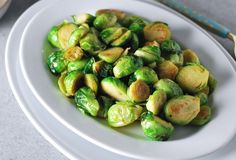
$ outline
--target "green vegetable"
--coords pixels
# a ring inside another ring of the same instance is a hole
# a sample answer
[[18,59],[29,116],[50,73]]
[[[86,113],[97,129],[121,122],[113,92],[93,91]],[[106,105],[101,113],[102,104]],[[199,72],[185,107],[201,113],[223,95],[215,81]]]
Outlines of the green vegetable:
[[91,58],[90,59],[84,67],[83,72],[84,73],[93,73],[93,64],[95,63],[95,59],[93,57]]
[[157,61],[161,60],[160,59],[160,54],[161,52],[159,47],[155,46],[144,46],[144,47],[139,49],[135,51],[134,55],[138,56],[138,57],[142,58],[145,63],[151,63]]
[[106,13],[110,13],[116,15],[116,17],[117,17],[119,21],[123,20],[126,15],[126,13],[120,10],[114,9],[101,9],[97,11],[96,10],[96,15],[100,15]]
[[161,43],[161,51],[165,53],[174,54],[178,53],[177,54],[181,52],[181,48],[180,46],[176,41],[169,39],[170,40],[166,40]]
[[85,59],[78,60],[69,62],[67,66],[68,73],[69,72],[76,70],[83,71],[85,67],[89,60],[90,59],[85,58]]
[[130,43],[130,44],[132,51],[136,51],[139,47],[139,42],[140,44],[139,39],[137,35],[138,34],[132,33],[132,37]]
[[61,49],[66,49],[70,47],[69,42],[69,40],[72,34],[77,28],[77,26],[73,23],[66,23],[62,25],[58,31],[58,39],[60,46]]
[[130,30],[140,36],[144,35],[143,34],[144,26],[145,28],[146,24],[143,20],[139,18],[140,19],[136,19],[133,23],[129,25],[129,30]]
[[54,52],[53,52],[49,55],[47,59],[47,63],[49,67],[51,72],[54,74],[58,74],[62,72],[66,69],[66,64],[67,66],[68,61],[64,59],[64,53],[61,51],[56,51]]
[[70,48],[66,50],[64,54],[64,58],[69,61],[74,61],[79,60],[83,57],[84,53],[82,49],[80,47],[76,46],[71,48]]
[[74,71],[67,73],[67,74],[64,79],[64,83],[67,97],[68,96],[74,96],[76,91],[78,90],[78,88],[82,86],[82,82],[84,75],[82,72],[78,71]]
[[101,60],[102,61],[98,61],[93,64],[93,73],[96,75],[104,78],[109,76],[112,75],[112,68],[113,68],[111,64],[109,64]]
[[189,63],[193,63],[200,64],[200,61],[197,55],[194,51],[190,49],[187,49],[183,51],[183,55],[184,63],[185,65]]
[[140,17],[131,15],[126,15],[128,16],[125,16],[123,20],[121,22],[123,26],[128,27],[136,20],[141,18]]
[[92,24],[95,18],[94,16],[88,13],[83,13],[85,14],[76,15],[78,16],[74,15],[72,17],[73,21],[78,25],[82,25],[82,24],[86,23],[90,25]]
[[50,42],[51,45],[57,48],[61,48],[60,45],[58,38],[58,31],[60,27],[61,26],[53,26],[50,30],[47,37],[49,42]]
[[200,104],[201,106],[204,105],[208,104],[208,98],[207,94],[203,93],[204,92],[200,92],[195,95],[196,96],[200,99]]
[[148,84],[153,84],[157,82],[158,81],[158,77],[155,71],[152,69],[148,67],[143,67],[138,69],[137,69],[134,74],[135,78],[138,80],[142,80],[146,82]]
[[177,66],[173,63],[170,61],[165,60],[165,61],[162,62],[158,64],[157,71],[157,72],[159,76],[159,78],[163,79],[167,78],[168,79],[175,80],[176,75],[178,74],[178,70],[179,70]]
[[183,66],[184,62],[183,54],[175,53],[176,54],[171,54],[169,60],[177,66],[179,67]]
[[204,125],[208,122],[209,122],[211,118],[211,113],[212,115],[211,110],[211,108],[209,106],[205,105],[200,107],[200,111],[197,115],[191,122],[192,125],[194,125],[200,126]]
[[109,44],[120,37],[121,35],[127,31],[127,29],[123,27],[111,27],[104,29],[100,34],[100,36],[104,43]]
[[132,37],[132,32],[130,31],[125,32],[122,36],[121,36],[117,39],[111,43],[111,46],[116,47],[120,47],[124,46],[128,43],[129,43]]
[[213,75],[211,74],[209,74],[208,84],[209,88],[209,94],[212,94],[214,91],[217,85],[217,81]]
[[137,80],[131,84],[128,89],[127,93],[130,99],[135,102],[142,102],[144,101],[149,97],[150,93],[150,89],[149,87],[144,81],[140,80]]
[[114,104],[114,101],[111,99],[105,96],[100,96],[98,100],[99,100],[100,108],[98,113],[98,117],[103,118],[107,118],[109,108]]
[[117,16],[116,18],[115,14],[111,13],[104,13],[99,15],[98,15],[94,21],[93,24],[96,29],[101,30],[105,29],[106,28],[111,27],[115,25],[117,21]]
[[84,79],[84,84],[88,87],[96,94],[97,94],[98,88],[98,81],[97,77],[93,74],[85,74]]
[[63,95],[67,95],[67,92],[65,87],[64,80],[67,74],[67,72],[62,72],[58,80],[58,86],[60,90],[63,94]]
[[98,54],[98,57],[108,63],[113,63],[121,56],[124,51],[124,49],[120,47],[112,47],[114,48],[110,48],[106,50],[102,51]]

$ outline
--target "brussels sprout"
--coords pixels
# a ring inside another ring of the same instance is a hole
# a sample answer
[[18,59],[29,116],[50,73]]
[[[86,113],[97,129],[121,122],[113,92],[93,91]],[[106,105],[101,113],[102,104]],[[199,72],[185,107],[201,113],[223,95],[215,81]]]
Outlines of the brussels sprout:
[[145,46],[155,46],[160,47],[160,44],[156,41],[149,41],[145,43]]
[[117,39],[124,33],[128,30],[127,29],[123,27],[111,27],[104,29],[100,34],[100,36],[104,43],[105,42],[106,44],[110,44],[113,41]]
[[93,65],[93,73],[96,74],[96,75],[104,78],[110,76],[112,73],[112,69],[113,69],[112,65],[107,63],[103,61],[97,61],[99,62],[95,62]]
[[154,41],[154,40],[158,42],[158,43],[162,43],[162,42],[171,38],[171,33],[170,29],[167,24],[160,22],[153,22],[155,23],[151,23],[145,26],[144,31],[144,36],[147,41]]
[[115,15],[116,15],[116,16],[118,19],[120,21],[124,19],[126,15],[126,13],[120,10],[114,9],[101,9],[97,11],[96,10],[96,14],[97,16],[105,13],[111,13]]
[[143,108],[141,106],[130,104],[132,103],[123,102],[122,103],[118,103],[114,105],[111,106],[108,111],[108,124],[113,127],[120,127],[128,125],[132,123],[139,118]]
[[160,63],[157,68],[157,72],[160,78],[162,79],[167,78],[173,80],[175,80],[175,78],[178,72],[178,68],[175,64],[170,61],[164,61]]
[[192,93],[196,93],[200,91],[207,86],[208,79],[209,75],[209,73],[202,65],[196,64],[193,64],[186,66],[180,69],[180,70],[176,78],[177,83],[181,86],[181,88],[187,92]]
[[177,54],[171,54],[169,60],[175,64],[175,65],[179,67],[183,66],[184,61],[183,54],[179,54],[175,53]]
[[181,52],[181,48],[180,46],[176,41],[169,39],[170,40],[166,40],[161,43],[161,51],[165,53],[174,54],[179,53]]
[[126,15],[128,16],[125,16],[123,20],[121,22],[122,25],[126,27],[129,27],[135,20],[140,19],[140,17],[131,15]]
[[146,104],[146,106],[147,110],[151,112],[155,115],[159,114],[161,110],[167,99],[167,95],[166,92],[165,92],[162,90],[156,90],[151,96],[150,95]]
[[58,84],[60,91],[64,94],[62,95],[67,95],[66,88],[65,87],[64,80],[67,74],[66,70],[65,72],[62,72],[58,80]]
[[193,50],[189,49],[185,49],[183,52],[184,64],[191,63],[195,63],[200,64],[200,61],[197,55]]
[[76,92],[75,97],[75,101],[78,108],[79,109],[92,116],[97,116],[98,112],[100,107],[98,101],[97,102],[96,97],[93,91],[88,87],[83,87],[81,88]]
[[160,79],[155,85],[154,87],[157,89],[160,89],[166,92],[168,98],[172,98],[173,97],[183,95],[183,92],[181,88],[180,88],[178,84],[173,81],[169,79]]
[[209,74],[208,84],[209,88],[209,94],[213,93],[217,85],[217,81],[212,74]]
[[211,117],[211,108],[209,106],[205,105],[200,107],[200,111],[197,115],[191,122],[192,125],[196,125],[199,126],[203,125],[210,121]]
[[93,73],[93,64],[95,63],[95,59],[93,57],[91,58],[90,59],[84,67],[83,72],[84,73]]
[[61,26],[53,26],[50,30],[47,37],[48,39],[48,40],[52,46],[59,48],[61,48],[60,45],[58,38],[58,31],[60,27]]
[[114,76],[117,78],[121,78],[129,75],[133,73],[139,68],[143,66],[142,60],[139,59],[135,57],[131,56],[124,56],[120,58],[117,63],[113,69]]
[[170,121],[173,123],[180,125],[186,125],[190,123],[197,115],[200,111],[200,99],[197,97],[192,96],[188,95],[184,95],[182,96],[181,96],[173,98],[167,102],[164,108],[165,117]]
[[157,62],[153,62],[149,64],[148,63],[148,67],[153,68],[151,69],[157,68]]
[[93,74],[85,74],[84,79],[84,84],[88,87],[96,94],[98,90],[98,81],[97,77]]
[[83,50],[79,47],[77,46],[70,48],[66,50],[64,54],[64,58],[69,61],[71,61],[80,60],[84,54]]
[[128,55],[131,48],[129,47],[125,49],[121,55],[122,56],[127,56]]
[[47,63],[49,67],[51,72],[55,74],[58,74],[62,72],[66,69],[66,64],[67,66],[68,61],[65,60],[63,55],[65,54],[61,51],[56,51],[54,52],[53,52],[49,55],[47,59]]
[[129,98],[126,93],[127,93],[127,86],[120,80],[114,77],[106,77],[108,78],[104,78],[101,82],[101,87],[104,92],[115,99],[121,101],[125,101],[129,100]]
[[209,95],[210,91],[209,86],[207,86],[200,91],[200,92],[205,93],[207,95]]
[[161,60],[160,59],[160,54],[161,52],[159,47],[155,46],[144,46],[144,47],[137,50],[135,50],[137,51],[133,54],[143,59],[145,63],[151,63],[157,61]]
[[163,120],[160,118],[155,116],[150,112],[146,112],[141,115],[141,124],[143,131],[146,136],[152,140],[161,141],[163,141],[168,140],[173,133],[174,132],[174,128],[172,124]]
[[77,26],[75,24],[71,23],[65,23],[67,24],[63,24],[58,31],[58,39],[60,46],[61,49],[65,49],[69,48],[69,43],[68,43],[70,38],[72,34],[77,28]]
[[140,19],[136,19],[131,25],[130,23],[129,30],[130,30],[140,36],[144,35],[143,34],[144,27],[147,25],[145,23],[142,19],[138,18]]
[[138,68],[140,69],[136,70],[134,74],[136,79],[139,80],[139,79],[144,81],[148,84],[152,84],[157,82],[158,81],[158,77],[155,71],[152,69],[148,67],[141,67],[143,68]]
[[72,47],[76,46],[79,42],[89,31],[89,26],[87,24],[83,24],[77,28],[72,32],[68,42],[68,46],[71,47]]
[[83,59],[69,62],[67,66],[68,73],[69,72],[76,70],[83,71],[85,67],[89,60],[90,59],[85,58],[87,59]]
[[130,42],[130,41],[132,37],[132,33],[130,30],[126,32],[121,36],[117,39],[111,43],[111,46],[116,47],[121,47],[125,45]]
[[195,96],[199,98],[200,100],[200,104],[201,106],[204,105],[208,104],[208,98],[207,94],[203,93],[204,92],[200,92],[195,95]]
[[100,42],[96,35],[92,34],[93,33],[88,33],[85,37],[80,40],[80,47],[85,51],[94,56],[95,55],[97,55],[100,51],[104,49],[104,45]]
[[90,25],[92,24],[95,18],[94,16],[88,13],[83,13],[85,14],[76,15],[72,15],[72,18],[75,24],[80,25],[86,23]]
[[74,96],[76,91],[77,91],[80,86],[81,86],[84,75],[82,72],[78,71],[74,71],[67,73],[67,74],[64,79],[64,83],[66,91],[66,95],[69,96]]
[[115,25],[117,21],[117,16],[116,18],[115,14],[111,13],[104,13],[99,15],[98,15],[94,21],[93,24],[96,29],[101,30],[105,29],[106,28],[111,27]]
[[149,87],[144,81],[140,80],[137,80],[131,84],[128,89],[127,93],[130,99],[135,102],[142,102],[144,101],[149,97],[150,93],[150,89]]
[[130,44],[132,51],[136,51],[139,47],[139,39],[137,35],[138,34],[132,33],[132,37],[130,43]]
[[100,108],[98,112],[98,117],[103,118],[107,118],[108,111],[110,107],[114,104],[114,102],[111,98],[104,96],[100,96],[98,99],[100,106]]
[[98,57],[108,63],[114,63],[122,54],[124,50],[123,48],[119,47],[113,47],[115,48],[110,48],[106,50],[102,51],[98,54]]

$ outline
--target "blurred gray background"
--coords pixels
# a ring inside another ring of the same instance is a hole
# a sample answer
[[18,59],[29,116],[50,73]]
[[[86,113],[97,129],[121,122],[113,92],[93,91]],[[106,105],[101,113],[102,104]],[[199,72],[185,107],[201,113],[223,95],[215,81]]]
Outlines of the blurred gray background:
[[[13,0],[11,5],[9,9],[5,15],[0,20],[0,78],[1,82],[0,87],[0,159],[3,160],[62,160],[68,159],[60,153],[40,135],[25,116],[16,102],[7,82],[5,70],[4,65],[4,51],[7,37],[9,33],[12,26],[19,16],[30,6],[38,0]],[[202,14],[216,20],[217,21],[226,26],[232,30],[232,32],[236,33],[236,23],[235,19],[236,15],[236,0],[191,0],[179,0],[188,6]],[[233,43],[227,39],[223,39],[213,35],[228,51],[233,56]]]

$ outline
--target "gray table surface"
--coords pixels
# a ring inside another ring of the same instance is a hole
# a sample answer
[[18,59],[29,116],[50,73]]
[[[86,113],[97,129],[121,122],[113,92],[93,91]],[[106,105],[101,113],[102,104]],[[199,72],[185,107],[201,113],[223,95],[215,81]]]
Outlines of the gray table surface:
[[[38,0],[13,0],[13,1],[7,13],[0,20],[0,78],[1,82],[0,87],[0,160],[57,160],[68,159],[60,153],[40,135],[25,116],[14,98],[6,78],[6,74],[4,64],[4,51],[6,43],[6,40],[12,26],[19,16],[30,6]],[[236,22],[234,19],[236,15],[236,9],[235,11],[236,4],[235,0],[190,0],[180,0],[190,7],[204,15],[205,15],[214,19],[226,26],[228,26],[232,31],[232,32],[236,33]],[[231,41],[214,36],[228,51],[233,56],[233,45]]]

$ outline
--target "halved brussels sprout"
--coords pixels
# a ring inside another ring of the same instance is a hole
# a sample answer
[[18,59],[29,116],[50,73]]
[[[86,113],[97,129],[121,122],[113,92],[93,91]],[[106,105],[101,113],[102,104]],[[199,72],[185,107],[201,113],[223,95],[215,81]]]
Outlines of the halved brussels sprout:
[[165,117],[170,121],[173,123],[180,125],[186,125],[190,123],[198,114],[200,111],[200,99],[197,97],[192,96],[188,95],[184,95],[182,96],[181,96],[173,98],[167,102],[164,108]]
[[141,115],[141,124],[143,131],[146,136],[152,140],[161,141],[163,141],[168,140],[173,133],[174,132],[174,128],[172,124],[163,120],[160,118],[155,116],[150,112],[146,112]]
[[140,18],[135,20],[134,19],[134,23],[133,21],[129,26],[129,30],[130,30],[140,36],[143,36],[143,32],[144,28],[146,25],[146,23]]
[[95,62],[95,60],[92,56],[92,59],[91,57],[85,66],[84,65],[83,73],[93,73],[93,65]]
[[128,125],[132,123],[139,118],[143,108],[141,106],[135,105],[131,103],[125,102],[121,102],[123,103],[118,103],[114,105],[111,106],[108,111],[108,124],[113,127],[120,127]]
[[144,46],[144,47],[137,50],[135,50],[137,51],[133,54],[143,59],[145,63],[151,63],[157,61],[159,61],[160,60],[160,56],[161,52],[159,47],[155,46]]
[[61,49],[65,49],[69,48],[69,43],[68,43],[72,33],[77,29],[77,25],[76,25],[73,23],[65,23],[67,24],[63,24],[58,31],[58,39],[60,46]]
[[196,64],[192,64],[181,68],[176,78],[177,83],[181,86],[181,88],[187,92],[192,93],[196,93],[200,91],[207,86],[208,81],[209,73],[202,65]]
[[152,23],[151,23],[145,26],[144,31],[144,36],[147,41],[157,41],[158,43],[162,43],[162,42],[171,38],[171,33],[170,29],[167,24],[160,22],[154,22]]
[[127,95],[127,86],[120,80],[114,77],[106,77],[108,78],[104,78],[101,82],[101,87],[104,92],[115,99],[119,101],[125,101],[129,100],[129,97]]
[[93,74],[85,74],[84,77],[84,84],[88,87],[96,94],[97,94],[98,88],[98,81],[97,77]]
[[205,105],[200,107],[200,111],[197,115],[191,122],[192,125],[202,126],[203,125],[210,121],[211,117],[211,108],[209,106]]
[[136,51],[139,47],[139,39],[137,35],[138,34],[132,33],[132,37],[130,43],[130,44],[132,51]]
[[179,69],[178,68],[175,64],[170,61],[166,61],[168,60],[162,62],[158,65],[157,70],[157,72],[159,76],[159,78],[163,79],[166,78],[173,80],[175,80],[175,78],[177,74]]
[[105,29],[106,28],[111,27],[115,25],[117,21],[117,18],[115,14],[111,13],[105,13],[98,15],[94,21],[93,24],[96,29],[101,30]]
[[72,32],[68,42],[68,46],[71,47],[72,47],[76,46],[79,42],[89,31],[89,26],[87,24],[83,24],[81,25]]
[[69,96],[74,96],[76,91],[80,88],[78,87],[81,87],[84,75],[82,72],[78,71],[74,71],[67,73],[67,74],[64,79],[64,83],[66,91],[66,95]]
[[78,60],[69,62],[67,66],[68,73],[69,72],[76,70],[83,71],[86,65],[89,61],[90,60],[86,58],[84,59]]
[[114,48],[110,48],[106,50],[102,51],[98,54],[98,57],[108,63],[114,63],[122,54],[124,50],[123,48],[119,47],[112,47]]
[[114,104],[114,102],[111,98],[104,96],[100,96],[98,100],[100,105],[100,108],[98,112],[98,117],[103,118],[107,118],[109,108]]
[[135,20],[140,19],[140,17],[132,15],[128,15],[126,16],[125,16],[123,20],[121,22],[122,25],[126,27],[129,27]]
[[71,48],[70,48],[66,50],[64,54],[64,58],[69,61],[74,61],[79,60],[83,57],[84,53],[82,49],[80,47],[76,46]]
[[67,66],[68,61],[64,59],[64,53],[61,51],[56,51],[54,52],[53,52],[49,55],[47,59],[47,63],[49,67],[51,72],[54,74],[58,74],[62,72],[66,69],[66,64]]
[[107,44],[109,44],[113,41],[119,38],[121,35],[127,31],[127,29],[123,27],[111,27],[104,29],[100,34],[101,39]]
[[178,84],[173,81],[169,79],[160,79],[155,85],[154,87],[157,89],[158,89],[162,90],[166,92],[168,98],[171,98],[177,96],[183,95],[183,91],[182,90],[179,86]]
[[160,47],[160,44],[156,41],[149,41],[145,43],[145,46],[155,46]]
[[93,73],[96,75],[104,78],[109,76],[112,75],[112,69],[113,69],[112,65],[105,62],[101,60],[102,61],[98,61],[93,64]]
[[48,40],[52,46],[59,48],[61,48],[58,38],[58,31],[60,28],[60,26],[53,26],[50,30],[47,37],[48,39]]
[[169,60],[177,66],[179,67],[183,66],[184,62],[183,54],[179,54],[178,53],[174,54],[171,54],[169,58]]
[[143,67],[138,69],[134,72],[135,79],[136,78],[138,80],[142,80],[146,82],[148,84],[153,84],[157,82],[158,81],[158,77],[155,71],[152,69],[148,67]]
[[96,15],[100,15],[106,13],[110,13],[115,14],[119,21],[123,20],[125,18],[126,14],[126,13],[120,10],[114,9],[101,9],[96,11]]
[[200,61],[197,55],[193,50],[189,49],[185,49],[183,52],[184,64],[191,63],[195,63],[200,64]]
[[120,47],[124,46],[128,43],[129,43],[132,37],[132,32],[129,30],[126,32],[121,36],[117,39],[112,42],[111,45],[111,46],[116,47]]
[[95,18],[94,16],[88,13],[83,13],[85,14],[76,15],[72,15],[72,18],[75,23],[75,24],[80,25],[86,23],[90,25],[92,24]]
[[88,87],[84,87],[80,88],[76,93],[75,98],[76,105],[79,107],[77,108],[88,114],[92,116],[97,116],[98,112],[100,107],[95,95],[93,91]]
[[67,74],[66,70],[65,72],[62,72],[58,80],[58,84],[60,91],[64,94],[62,95],[67,95],[67,92],[65,87],[64,80]]
[[127,93],[130,99],[135,102],[142,102],[144,101],[149,97],[150,93],[150,89],[149,87],[144,81],[140,80],[137,80],[131,84],[128,89]]
[[160,90],[156,90],[151,96],[150,95],[146,104],[146,106],[147,110],[151,112],[155,115],[159,114],[161,110],[167,99],[167,95],[165,91],[158,89]]
[[211,74],[209,74],[208,84],[209,88],[209,94],[212,94],[214,91],[217,85],[217,81],[213,75]]
[[208,98],[207,94],[203,93],[204,92],[200,92],[195,95],[196,96],[200,99],[200,104],[201,106],[204,105],[208,104]]
[[166,40],[162,42],[160,47],[162,52],[164,53],[173,54],[179,53],[181,52],[181,48],[179,44],[175,41],[170,39],[169,39],[167,40]]
[[124,56],[120,58],[117,62],[114,68],[113,69],[114,76],[117,78],[121,78],[129,75],[133,73],[139,68],[143,66],[142,60],[138,58],[131,56]]

